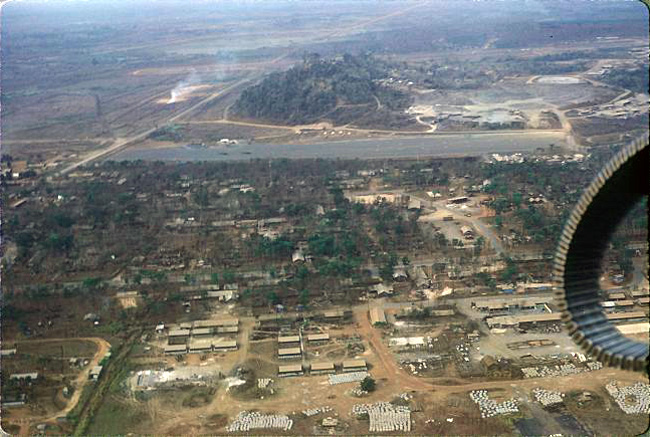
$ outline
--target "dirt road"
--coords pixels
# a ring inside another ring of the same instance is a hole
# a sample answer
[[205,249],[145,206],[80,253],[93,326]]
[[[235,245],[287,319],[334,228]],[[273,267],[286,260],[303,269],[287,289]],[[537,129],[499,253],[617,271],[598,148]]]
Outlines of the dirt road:
[[17,343],[46,343],[66,341],[88,341],[93,343],[98,347],[85,370],[81,371],[71,383],[74,388],[73,395],[66,404],[65,408],[50,416],[36,416],[24,421],[20,423],[21,428],[20,435],[27,435],[31,424],[38,423],[52,422],[67,415],[71,411],[75,408],[79,401],[84,388],[89,381],[88,376],[89,370],[98,364],[110,349],[111,345],[104,339],[97,337],[82,337],[78,338],[59,338],[21,341]]
[[624,381],[639,381],[639,374],[608,368],[581,374],[558,377],[554,377],[476,382],[469,382],[444,378],[445,384],[436,383],[436,379],[426,379],[413,376],[399,368],[393,355],[381,339],[381,330],[371,326],[368,316],[368,307],[364,306],[355,308],[355,316],[359,326],[358,330],[359,334],[367,339],[373,351],[381,363],[383,369],[379,369],[379,374],[384,373],[388,384],[397,386],[396,390],[406,391],[410,390],[419,391],[434,391],[437,397],[442,397],[454,393],[462,393],[477,389],[495,389],[510,385],[528,389],[541,386],[548,386],[550,382],[555,387],[560,387],[564,389],[593,387],[602,386],[612,379]]

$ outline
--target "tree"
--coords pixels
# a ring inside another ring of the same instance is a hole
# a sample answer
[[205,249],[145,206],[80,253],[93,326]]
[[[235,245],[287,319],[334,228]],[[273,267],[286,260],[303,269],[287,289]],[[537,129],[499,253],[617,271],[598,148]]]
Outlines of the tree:
[[207,189],[201,187],[194,193],[193,194],[193,198],[194,202],[200,206],[205,207],[209,205],[209,195]]
[[376,382],[372,377],[368,376],[367,376],[360,382],[360,386],[361,390],[368,392],[373,392],[376,388]]
[[274,291],[269,291],[271,292],[267,293],[266,297],[269,303],[273,305],[276,305],[280,303],[280,299],[276,292]]
[[236,277],[233,271],[229,270],[226,270],[223,274],[223,280],[225,284],[231,283],[235,281]]
[[402,259],[402,263],[405,267],[406,266],[410,265],[410,258],[409,260],[408,256],[403,256]]
[[300,305],[307,306],[309,302],[309,291],[307,290],[302,290],[300,293],[299,298]]

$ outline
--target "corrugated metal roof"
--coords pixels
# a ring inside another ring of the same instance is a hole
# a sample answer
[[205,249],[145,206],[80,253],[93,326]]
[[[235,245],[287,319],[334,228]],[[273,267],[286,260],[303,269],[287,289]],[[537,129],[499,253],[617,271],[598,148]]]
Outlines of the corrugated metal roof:
[[325,333],[323,334],[311,334],[307,336],[308,341],[318,341],[329,340],[330,338],[329,334]]
[[324,362],[320,363],[315,363],[311,364],[311,370],[313,371],[326,370],[333,370],[334,368],[334,363],[330,362]]
[[349,360],[347,361],[343,361],[342,366],[343,364],[343,368],[365,367],[366,367],[366,363],[365,360]]
[[370,316],[371,322],[372,324],[379,323],[386,323],[386,319],[385,314],[383,309],[379,308],[374,308],[370,310]]
[[295,365],[279,366],[279,368],[278,372],[281,373],[289,373],[302,372],[303,370],[301,364],[297,364]]

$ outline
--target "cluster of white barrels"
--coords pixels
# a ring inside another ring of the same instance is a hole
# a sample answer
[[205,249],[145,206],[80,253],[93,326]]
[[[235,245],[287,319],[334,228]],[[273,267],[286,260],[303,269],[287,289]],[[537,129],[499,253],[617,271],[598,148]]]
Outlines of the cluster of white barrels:
[[587,369],[577,367],[571,363],[559,365],[551,366],[544,366],[523,368],[521,369],[524,374],[524,378],[546,377],[561,376],[566,376],[583,372]]
[[332,411],[332,408],[328,406],[323,406],[325,407],[321,407],[304,410],[302,412],[305,416],[309,417],[314,416],[321,413],[328,412]]
[[545,407],[562,403],[565,395],[563,393],[555,391],[540,389],[542,388],[536,388],[532,390],[536,401],[540,403]]
[[357,404],[353,406],[352,413],[358,416],[366,414],[369,416],[369,432],[390,432],[394,431],[411,432],[411,426],[410,409],[405,406],[399,406],[386,402],[380,402],[373,404]]
[[246,432],[255,429],[280,429],[286,431],[291,430],[294,421],[285,415],[263,414],[256,412],[252,412],[244,411],[239,413],[233,422],[227,427],[227,431],[232,432]]
[[627,414],[650,414],[650,384],[638,382],[636,384],[624,387],[620,387],[616,381],[612,381],[606,385],[607,392],[611,395],[622,410]]
[[479,407],[482,418],[488,418],[503,414],[515,413],[519,411],[517,402],[513,399],[506,400],[500,403],[489,398],[487,390],[476,390],[471,392],[470,393],[470,397]]
[[329,375],[329,384],[334,385],[344,383],[355,382],[359,382],[366,378],[366,377],[370,376],[368,372],[363,371],[361,372],[354,372],[339,374],[333,374]]

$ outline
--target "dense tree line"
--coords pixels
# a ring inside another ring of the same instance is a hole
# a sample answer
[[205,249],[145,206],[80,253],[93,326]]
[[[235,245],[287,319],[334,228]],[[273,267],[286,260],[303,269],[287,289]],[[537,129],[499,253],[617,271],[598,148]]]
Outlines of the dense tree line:
[[628,69],[613,69],[605,73],[601,76],[601,80],[606,83],[633,91],[637,93],[648,93],[649,74],[647,66],[642,68]]
[[265,78],[262,82],[247,89],[243,92],[233,107],[233,112],[241,117],[261,119],[293,125],[319,121],[328,117],[334,111],[350,105],[366,105],[353,111],[347,109],[334,114],[337,123],[348,123],[378,106],[376,99],[389,110],[401,110],[409,104],[409,97],[401,92],[378,84],[376,80],[386,77],[386,65],[370,56],[354,56],[345,54],[341,59],[326,60],[314,55],[305,58],[302,63],[284,72],[274,73]]

